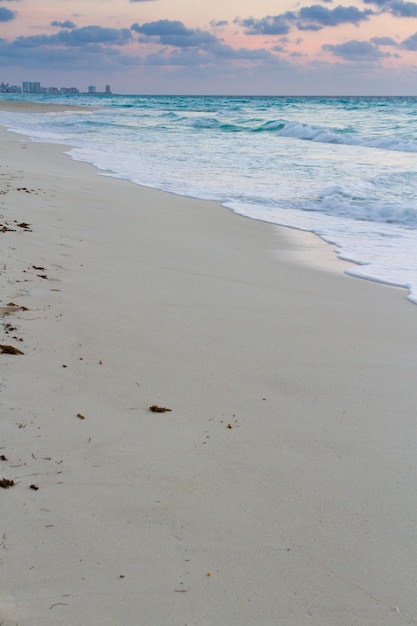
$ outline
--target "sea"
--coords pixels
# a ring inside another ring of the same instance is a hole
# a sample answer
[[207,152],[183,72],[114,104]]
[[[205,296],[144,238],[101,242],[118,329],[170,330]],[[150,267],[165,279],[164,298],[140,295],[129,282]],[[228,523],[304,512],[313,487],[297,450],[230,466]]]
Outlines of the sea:
[[176,194],[219,201],[225,208],[247,217],[314,233],[335,246],[337,257],[355,263],[346,272],[358,277],[406,288],[409,299],[417,304],[417,97],[310,97],[174,96],[1,94],[1,100],[21,100],[88,107],[83,110],[41,113],[0,112],[0,124],[35,141],[67,144],[72,159],[91,163],[103,173]]

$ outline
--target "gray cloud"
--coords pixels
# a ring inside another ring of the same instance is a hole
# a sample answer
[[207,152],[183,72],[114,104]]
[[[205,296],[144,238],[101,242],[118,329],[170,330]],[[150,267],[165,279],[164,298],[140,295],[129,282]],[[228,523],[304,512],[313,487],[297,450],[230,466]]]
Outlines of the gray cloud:
[[214,19],[210,21],[210,26],[213,28],[220,28],[224,27],[228,25],[228,22],[225,20],[214,20]]
[[417,31],[416,33],[405,40],[398,46],[401,48],[407,50],[413,51],[417,51]]
[[317,30],[327,26],[334,27],[346,23],[351,23],[357,25],[362,21],[366,20],[369,16],[373,14],[372,10],[361,11],[353,6],[344,7],[340,5],[332,9],[319,5],[314,5],[301,8],[298,15],[298,21],[297,25],[300,30]]
[[6,22],[14,20],[16,16],[15,12],[4,7],[0,7],[0,22]]
[[340,5],[332,9],[317,4],[306,7],[302,7],[298,12],[288,12],[274,16],[267,16],[259,19],[251,18],[242,19],[237,17],[235,21],[245,29],[245,33],[251,35],[283,35],[289,33],[291,29],[295,27],[300,30],[320,30],[326,27],[335,27],[341,24],[350,23],[357,25],[361,22],[368,19],[373,12],[370,8],[362,11],[352,5],[347,7]]
[[61,44],[72,46],[82,46],[94,43],[99,43],[115,45],[125,45],[132,37],[129,29],[125,28],[119,29],[102,27],[97,25],[92,25],[79,28],[75,28],[69,31],[61,31],[57,36]]
[[417,3],[411,2],[395,1],[390,6],[390,12],[394,15],[400,17],[417,17]]
[[265,49],[250,50],[245,48],[236,49],[224,43],[224,41],[208,32],[200,29],[189,29],[181,21],[160,20],[153,22],[145,23],[141,25],[136,23],[131,26],[132,30],[140,35],[139,39],[141,43],[150,41],[162,46],[169,46],[175,49],[170,52],[165,49],[147,56],[146,63],[152,65],[200,66],[213,65],[222,61],[245,61],[253,63],[266,62],[276,62],[277,57]]
[[76,27],[76,24],[69,20],[63,21],[59,21],[55,20],[51,22],[51,26],[62,28],[72,29]]
[[191,47],[200,47],[205,48],[219,41],[216,37],[207,31],[196,29],[188,29],[181,21],[159,20],[158,21],[146,23],[142,25],[135,23],[130,28],[135,32],[142,35],[146,38],[151,38],[154,42],[165,45],[182,48]]
[[397,43],[393,38],[389,37],[375,37],[371,39],[371,42],[377,45],[388,46],[395,46],[398,44]]
[[291,28],[290,21],[295,18],[295,14],[290,13],[274,16],[267,16],[259,19],[251,18],[244,19],[236,18],[234,22],[244,27],[246,34],[251,35],[256,35],[260,34],[265,35],[283,35],[289,33]]
[[322,46],[322,50],[331,52],[334,55],[343,58],[344,60],[356,62],[373,62],[385,57],[390,56],[389,53],[383,53],[379,50],[378,46],[371,42],[365,41],[352,40],[341,44],[326,44]]
[[366,4],[372,4],[376,5],[380,7],[388,6],[391,2],[391,0],[364,0],[362,1]]
[[264,49],[250,50],[245,48],[235,49],[227,45],[221,43],[213,48],[204,51],[193,48],[174,49],[169,55],[163,51],[148,55],[145,62],[149,65],[168,66],[198,67],[217,66],[225,61],[232,62],[247,61],[255,64],[262,63],[270,64],[277,63],[278,59],[268,51]]
[[367,4],[372,4],[376,5],[379,9],[381,13],[387,12],[397,17],[413,18],[417,17],[417,3],[409,1],[399,0],[362,0]]
[[169,46],[174,49],[169,52],[167,48],[147,56],[146,61],[147,65],[172,66],[209,67],[225,62],[233,64],[243,62],[253,65],[276,63],[279,59],[268,50],[262,48],[253,50],[245,48],[236,49],[226,43],[221,39],[204,30],[187,28],[181,21],[161,20],[140,25],[134,23],[131,28],[140,35],[139,41],[142,43],[151,41],[162,46]]
[[101,51],[105,49],[105,45],[109,46],[113,45],[120,46],[124,45],[130,40],[132,36],[129,29],[121,29],[105,28],[94,25],[84,27],[67,31],[61,31],[54,35],[46,35],[20,36],[15,39],[10,45],[16,48],[34,49],[45,47],[49,49],[49,55],[52,48],[71,47]]
[[27,46],[21,44],[22,42],[9,42],[0,40],[0,66],[7,68],[11,65],[19,65],[25,68],[32,68],[65,71],[63,70],[89,71],[93,70],[102,71],[119,71],[123,68],[140,64],[140,59],[133,56],[120,54],[119,49],[107,48],[102,45],[93,44],[83,47],[63,47],[48,45],[37,46],[33,45],[29,51]]

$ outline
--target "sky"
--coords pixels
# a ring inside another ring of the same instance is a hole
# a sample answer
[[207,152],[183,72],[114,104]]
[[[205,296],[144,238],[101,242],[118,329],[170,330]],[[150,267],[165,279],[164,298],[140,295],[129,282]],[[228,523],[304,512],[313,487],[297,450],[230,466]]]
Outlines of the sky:
[[113,93],[130,94],[323,95],[417,95],[417,3],[409,0],[284,0],[106,0],[0,0],[0,81],[19,85],[24,81],[39,81],[43,86],[76,87],[83,91],[95,84],[100,92],[109,83]]

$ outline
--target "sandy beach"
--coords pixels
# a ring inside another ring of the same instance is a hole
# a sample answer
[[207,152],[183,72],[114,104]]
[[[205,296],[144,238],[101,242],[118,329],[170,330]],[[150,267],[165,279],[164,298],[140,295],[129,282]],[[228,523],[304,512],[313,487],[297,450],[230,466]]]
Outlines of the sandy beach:
[[[102,175],[94,168],[63,155],[65,147],[32,142],[3,128],[0,132],[0,308],[1,316],[0,393],[0,507],[0,623],[4,626],[137,626],[382,626],[417,624],[416,457],[417,425],[417,307],[406,300],[406,291],[347,276],[328,245],[319,246],[332,268],[326,269],[299,260],[297,236],[277,227],[241,217],[214,203],[174,196]],[[23,354],[10,354],[9,345]],[[154,412],[150,406],[171,409]]]

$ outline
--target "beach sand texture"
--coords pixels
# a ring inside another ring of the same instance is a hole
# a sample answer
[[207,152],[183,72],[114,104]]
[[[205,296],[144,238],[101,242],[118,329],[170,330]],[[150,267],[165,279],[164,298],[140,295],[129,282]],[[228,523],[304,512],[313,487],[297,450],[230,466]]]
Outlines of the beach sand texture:
[[[283,229],[239,217],[214,203],[178,197],[101,175],[91,166],[69,160],[61,146],[34,143],[1,128],[0,183],[1,265],[0,269],[1,345],[14,347],[24,354],[0,353],[0,478],[6,481],[0,491],[0,624],[22,626],[81,625],[276,626],[387,626],[417,623],[417,462],[417,310],[401,290],[310,267],[293,259],[294,245]],[[172,409],[163,413],[149,410],[151,405]]]

